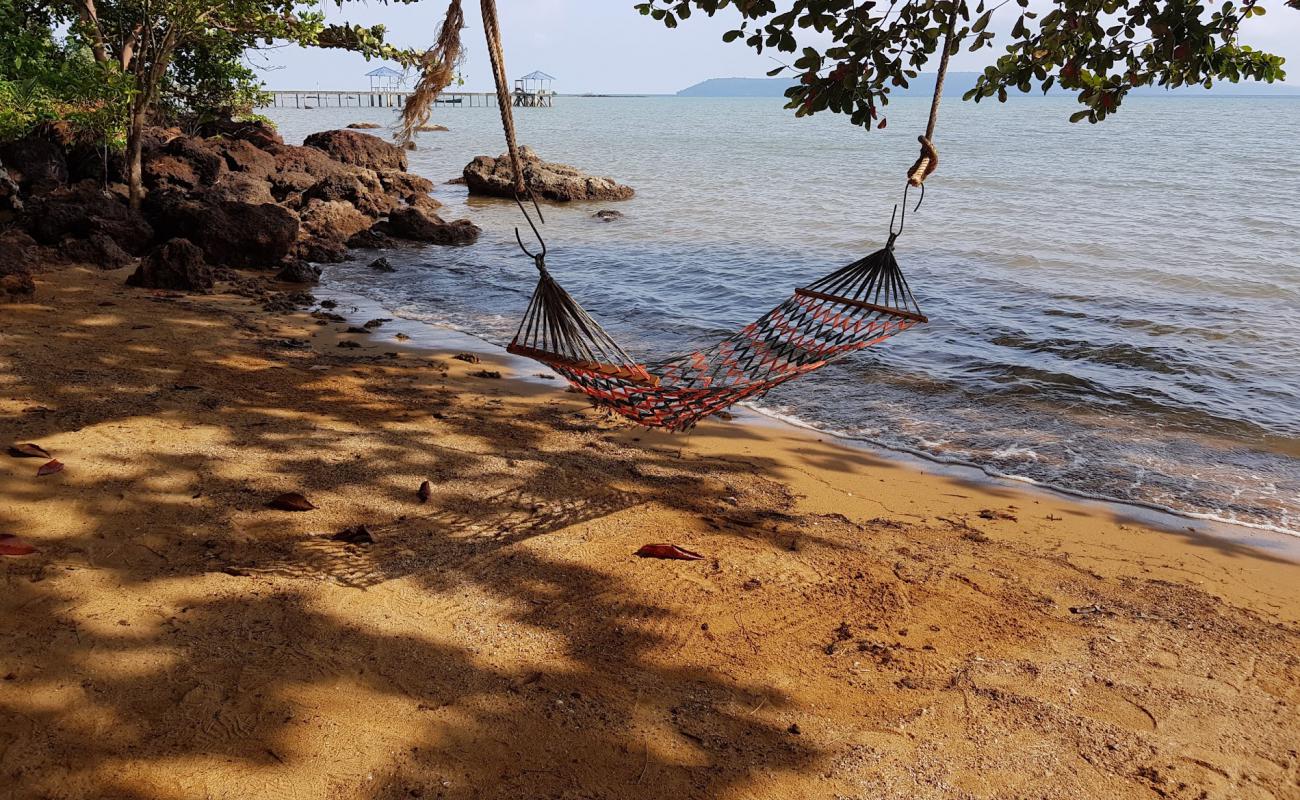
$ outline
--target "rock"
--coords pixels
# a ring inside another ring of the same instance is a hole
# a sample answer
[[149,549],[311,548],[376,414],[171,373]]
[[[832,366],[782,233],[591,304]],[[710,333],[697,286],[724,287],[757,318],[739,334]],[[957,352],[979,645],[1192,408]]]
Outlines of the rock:
[[151,190],[162,189],[176,189],[186,191],[197,188],[200,184],[199,175],[190,163],[181,157],[165,153],[161,153],[146,160],[142,167],[143,184]]
[[20,231],[6,231],[0,238],[0,275],[23,273],[28,271],[33,248],[37,247],[37,243],[28,235]]
[[100,186],[110,183],[120,183],[125,181],[126,174],[125,155],[123,150],[94,143],[78,141],[66,149],[65,154],[69,172],[69,181],[73,183],[89,180]]
[[412,197],[425,196],[433,190],[434,186],[432,182],[425,178],[410,173],[393,170],[378,171],[378,178],[384,190],[389,193],[395,195],[404,201],[410,202]]
[[246,141],[260,149],[267,150],[278,145],[284,145],[283,138],[278,134],[273,126],[263,121],[235,121],[227,119],[205,122],[200,128],[199,133],[205,137],[221,136],[226,139]]
[[157,247],[144,258],[137,269],[126,281],[127,285],[135,287],[199,292],[206,293],[211,291],[214,283],[212,270],[205,262],[203,250],[184,238],[175,238]]
[[302,147],[287,145],[279,145],[268,150],[275,160],[277,173],[304,173],[318,180],[327,176],[339,174],[355,174],[359,168],[336,160],[324,151],[313,147]]
[[300,215],[300,236],[304,239],[311,238],[341,242],[345,242],[354,235],[371,227],[373,221],[347,202],[311,200]]
[[22,210],[23,204],[20,187],[0,161],[0,214],[11,215]]
[[265,267],[280,263],[297,243],[300,224],[296,214],[278,205],[267,203],[258,204],[227,200],[211,202],[169,195],[158,198],[150,198],[157,224],[167,236],[188,239],[202,250],[208,262],[214,265],[238,267]]
[[6,166],[12,179],[28,195],[43,194],[66,185],[69,180],[69,172],[63,148],[58,144],[40,133],[32,133],[19,140],[0,145],[0,159]]
[[316,263],[340,263],[348,260],[348,250],[346,245],[343,241],[330,239],[307,239],[297,243],[293,251],[297,258]]
[[380,124],[369,122],[355,122],[347,125],[347,129],[378,129],[382,127]]
[[342,201],[350,204],[362,213],[374,218],[386,215],[397,203],[385,193],[382,183],[374,173],[367,170],[350,175],[341,174],[328,176],[320,179],[303,193],[303,200],[316,199],[330,201]]
[[135,259],[121,248],[113,239],[102,233],[96,233],[85,239],[65,239],[59,248],[59,255],[66,261],[93,265],[102,270],[113,270],[127,267],[134,263]]
[[4,267],[0,267],[0,299],[11,299],[33,295],[35,291],[35,282],[30,272],[16,269],[4,273]]
[[[622,200],[631,198],[635,193],[631,187],[619,184],[610,178],[589,176],[570,166],[541,161],[532,149],[526,146],[520,150],[526,186],[539,198],[557,201],[588,200]],[[515,192],[511,161],[507,153],[494,159],[489,156],[478,156],[465,167],[463,176],[471,194],[476,194],[512,198]]]
[[416,132],[444,132],[449,131],[449,128],[443,125],[437,124],[431,124],[429,125],[422,125],[415,128]]
[[312,134],[305,139],[304,146],[319,149],[327,153],[334,159],[345,164],[376,170],[393,169],[405,171],[407,167],[406,157],[402,149],[377,137],[348,130],[334,130]]
[[104,191],[92,182],[83,182],[74,186],[62,188],[29,200],[26,205],[25,216],[27,228],[38,242],[47,245],[57,245],[68,237],[87,238],[97,233],[102,233],[113,239],[123,250],[136,255],[146,252],[154,236],[154,230],[141,213],[132,209],[116,195]]
[[620,212],[615,210],[601,210],[593,214],[593,218],[606,222],[611,222],[615,220],[623,218],[624,215]]
[[369,267],[378,271],[385,272],[395,272],[395,269],[386,257],[380,257],[369,263]]
[[234,172],[244,173],[252,177],[265,180],[279,168],[274,156],[246,140],[235,139],[222,141],[215,143],[216,151],[222,155],[228,169]]
[[202,185],[210,185],[218,181],[227,170],[225,158],[214,143],[202,138],[190,136],[182,136],[171,139],[164,148],[164,152],[189,164]]
[[407,206],[395,210],[389,214],[389,226],[393,235],[402,238],[444,245],[467,245],[476,241],[481,231],[478,227],[468,220],[458,220],[448,223],[435,214],[412,206]]
[[204,200],[210,202],[233,201],[251,204],[275,203],[276,199],[273,195],[271,185],[268,181],[243,173],[227,173],[215,184],[202,192]]
[[292,283],[313,284],[317,283],[321,275],[321,269],[317,266],[302,260],[291,260],[277,273],[276,278],[281,281]]
[[391,239],[383,229],[387,227],[372,226],[366,230],[358,232],[345,241],[348,248],[370,249],[385,248],[392,244]]

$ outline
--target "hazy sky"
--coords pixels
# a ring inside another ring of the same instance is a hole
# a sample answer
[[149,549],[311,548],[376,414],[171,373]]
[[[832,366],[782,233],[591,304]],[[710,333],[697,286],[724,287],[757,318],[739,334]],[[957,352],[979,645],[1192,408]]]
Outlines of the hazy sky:
[[[722,43],[720,38],[738,16],[732,8],[712,19],[696,14],[673,31],[635,11],[633,0],[498,0],[508,72],[512,78],[540,69],[557,77],[556,90],[565,93],[671,93],[709,77],[759,77],[776,64],[766,56],[757,56],[741,42]],[[365,88],[367,81],[362,74],[378,65],[344,52],[280,47],[250,55],[253,64],[267,68],[261,73],[270,89],[320,88],[331,89]],[[384,6],[373,0],[369,3],[346,3],[341,10],[327,2],[332,20],[387,25],[391,43],[424,49],[432,41],[447,5],[443,0],[423,0],[406,5]],[[1254,46],[1288,57],[1291,84],[1300,84],[1300,12],[1285,7],[1280,0],[1263,0],[1269,14],[1249,22],[1244,39]],[[464,0],[467,27],[461,34],[468,50],[463,68],[468,92],[491,90],[491,77],[476,1]],[[952,69],[980,69],[994,53],[991,49],[954,58]],[[1005,13],[1003,26],[1011,26],[1015,14]]]

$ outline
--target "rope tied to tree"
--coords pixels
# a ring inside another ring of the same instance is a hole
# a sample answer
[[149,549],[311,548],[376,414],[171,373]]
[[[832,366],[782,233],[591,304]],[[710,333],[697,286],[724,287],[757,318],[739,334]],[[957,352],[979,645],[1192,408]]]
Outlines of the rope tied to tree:
[[944,85],[954,38],[955,14],[949,21],[944,41],[942,54],[936,77],[935,87],[925,135],[917,136],[921,147],[920,155],[907,172],[908,186],[923,187],[924,182],[937,168],[939,161],[939,154],[933,142]]

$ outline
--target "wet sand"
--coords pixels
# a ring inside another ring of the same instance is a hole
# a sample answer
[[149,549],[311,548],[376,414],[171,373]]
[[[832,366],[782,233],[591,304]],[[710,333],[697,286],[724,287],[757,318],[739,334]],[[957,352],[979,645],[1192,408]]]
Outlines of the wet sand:
[[[125,289],[124,273],[74,269],[42,274],[36,300],[0,309],[0,438],[41,444],[67,468],[38,479],[39,459],[0,458],[0,531],[27,538],[40,552],[0,559],[0,797],[878,798],[1300,798],[1300,567],[1276,538],[1227,535],[883,457],[782,426],[712,420],[687,437],[646,432],[600,414],[550,380],[513,380],[541,370],[482,351],[477,365],[397,339],[395,321],[362,335],[342,332],[355,322],[269,314],[242,296],[181,297]],[[641,560],[631,554],[649,542],[672,542],[706,556],[700,561]],[[318,508],[298,514],[266,507],[281,492],[301,492]],[[374,543],[337,542],[334,535],[361,524]]]

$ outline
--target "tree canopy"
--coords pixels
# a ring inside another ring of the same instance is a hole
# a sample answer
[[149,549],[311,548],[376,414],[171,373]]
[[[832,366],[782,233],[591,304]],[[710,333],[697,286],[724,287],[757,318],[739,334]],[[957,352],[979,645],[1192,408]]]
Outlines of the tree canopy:
[[[649,0],[636,4],[638,10],[672,28],[698,11],[710,16],[730,8],[739,15],[739,25],[722,35],[725,42],[740,40],[758,52],[796,54],[791,63],[772,69],[770,76],[793,70],[800,79],[785,94],[800,117],[826,110],[850,115],[855,125],[884,127],[883,109],[893,88],[906,87],[949,40],[952,54],[964,48],[972,53],[1001,44],[1004,52],[986,67],[965,99],[979,100],[992,97],[1004,102],[1011,92],[1049,91],[1055,85],[1073,93],[1084,107],[1071,116],[1072,121],[1099,122],[1118,109],[1129,91],[1140,86],[1210,86],[1216,81],[1255,80],[1269,82],[1284,79],[1283,58],[1240,44],[1239,33],[1246,20],[1266,14],[1258,0],[1227,0],[1217,8],[1192,0],[1054,0],[1047,10],[1031,10],[1029,0],[792,0],[778,4],[773,0]],[[1012,22],[1009,34],[998,35],[992,23],[999,15]],[[832,43],[821,48],[807,43],[809,31]],[[1300,0],[1288,0],[1289,7],[1300,8]]]

